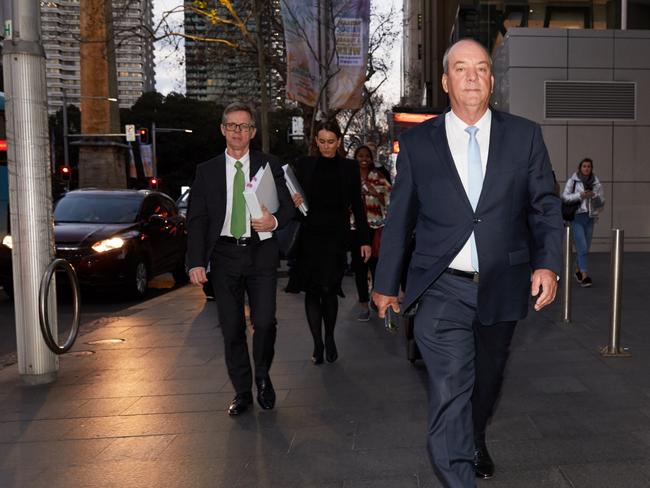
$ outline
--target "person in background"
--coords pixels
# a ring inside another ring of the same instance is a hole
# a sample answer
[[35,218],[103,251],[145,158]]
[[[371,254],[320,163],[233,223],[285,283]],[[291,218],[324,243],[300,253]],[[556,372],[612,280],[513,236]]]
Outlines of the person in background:
[[[338,356],[334,335],[338,309],[338,296],[344,297],[341,286],[346,264],[346,254],[349,247],[350,221],[349,210],[353,213],[357,227],[359,247],[355,250],[365,262],[371,257],[369,233],[361,195],[361,181],[357,162],[345,158],[338,153],[343,138],[336,120],[318,121],[314,130],[318,156],[305,157],[297,160],[295,173],[305,193],[309,209],[306,217],[298,216],[302,221],[299,247],[296,262],[296,268],[285,291],[292,292],[305,291],[305,310],[313,341],[312,362],[316,365],[322,364],[325,357],[329,363],[336,361]],[[297,208],[303,201],[299,194],[293,194],[293,200]]]
[[591,287],[593,282],[588,273],[588,263],[587,258],[599,209],[603,207],[605,199],[602,184],[593,172],[593,160],[585,157],[580,163],[577,170],[567,181],[561,198],[567,203],[581,202],[580,206],[576,211],[574,219],[571,223],[572,231],[577,254],[575,276],[581,287]]
[[383,227],[392,187],[384,175],[373,163],[373,155],[371,149],[366,144],[355,149],[354,158],[358,162],[361,179],[361,191],[365,207],[365,211],[369,229],[369,237],[372,244],[372,255],[366,263],[357,251],[360,245],[359,236],[353,216],[351,214],[351,250],[352,262],[359,301],[361,308],[357,320],[367,322],[370,318],[368,276],[369,270],[374,283],[375,270],[378,256],[381,231]]
[[[276,157],[249,149],[256,132],[253,109],[245,103],[234,102],[225,108],[222,116],[221,131],[226,140],[225,152],[197,166],[195,179],[192,187],[187,217],[188,238],[186,259],[190,280],[194,285],[201,286],[207,282],[208,265],[224,341],[225,357],[229,377],[235,391],[235,396],[228,409],[229,416],[237,416],[247,411],[253,404],[252,388],[253,374],[257,388],[257,402],[265,410],[275,408],[276,395],[269,374],[273,359],[277,329],[276,308],[277,269],[279,265],[279,248],[276,236],[260,241],[259,232],[273,232],[290,221],[295,211],[284,180],[284,174]],[[272,172],[278,194],[279,208],[273,215],[264,207],[260,219],[252,219],[244,200],[245,183],[263,166],[268,164]],[[245,306],[245,295],[248,296],[254,332],[252,341],[254,368],[251,368],[246,331]]]

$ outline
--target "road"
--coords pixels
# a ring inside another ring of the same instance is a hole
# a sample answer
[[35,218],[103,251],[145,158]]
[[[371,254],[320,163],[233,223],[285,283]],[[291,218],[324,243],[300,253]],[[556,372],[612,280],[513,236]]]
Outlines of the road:
[[[87,332],[109,321],[130,315],[141,310],[138,305],[173,290],[175,285],[170,273],[158,277],[150,282],[148,295],[145,301],[126,300],[117,293],[111,293],[91,294],[85,292],[82,296],[80,333]],[[0,368],[16,362],[16,330],[13,300],[0,288]],[[63,296],[58,299],[58,320],[61,341],[64,341],[67,335],[72,316],[71,298]]]

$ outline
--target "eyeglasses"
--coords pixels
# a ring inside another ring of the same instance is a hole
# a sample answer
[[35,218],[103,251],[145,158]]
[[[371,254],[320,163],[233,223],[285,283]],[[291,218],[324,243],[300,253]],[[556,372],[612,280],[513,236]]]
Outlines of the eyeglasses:
[[237,131],[248,132],[256,127],[252,124],[245,123],[241,123],[239,124],[230,122],[230,123],[221,124],[225,127],[226,131]]

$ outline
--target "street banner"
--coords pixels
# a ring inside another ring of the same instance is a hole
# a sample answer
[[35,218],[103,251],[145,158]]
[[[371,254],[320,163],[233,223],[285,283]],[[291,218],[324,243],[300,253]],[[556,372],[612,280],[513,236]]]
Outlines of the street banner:
[[281,0],[281,9],[285,36],[287,63],[287,97],[291,99],[313,107],[317,105],[319,96],[320,78],[318,58],[318,39],[319,35],[318,12],[318,0]]
[[331,13],[333,24],[328,33],[328,47],[336,51],[330,57],[332,61],[328,68],[331,78],[328,84],[328,105],[329,109],[348,108],[359,108],[362,102],[363,88],[365,81],[369,40],[370,0],[281,0],[281,6],[285,35],[287,58],[287,97],[313,107],[317,105],[321,86],[328,81],[322,79],[319,68],[319,2],[327,2]]
[[330,109],[351,109],[360,108],[362,104],[363,88],[366,78],[367,57],[369,44],[370,0],[332,0],[333,4],[334,24],[334,45],[336,49],[336,55],[329,73],[335,73],[328,87],[328,104]]
[[152,144],[140,144],[139,148],[140,150],[140,155],[142,163],[144,175],[146,178],[154,176],[153,171]]

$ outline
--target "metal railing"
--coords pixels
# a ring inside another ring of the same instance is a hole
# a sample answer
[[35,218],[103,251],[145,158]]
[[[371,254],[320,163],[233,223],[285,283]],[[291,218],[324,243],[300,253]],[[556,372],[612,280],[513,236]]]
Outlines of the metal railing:
[[563,316],[562,323],[571,323],[571,253],[572,231],[571,225],[565,225],[563,265],[562,288],[562,304]]
[[[73,266],[64,259],[58,258],[53,260],[47,268],[41,280],[39,292],[39,319],[41,331],[46,344],[51,351],[58,355],[63,354],[72,348],[78,334],[80,319],[80,298],[79,281]],[[65,343],[61,347],[53,336],[51,331],[49,311],[49,305],[50,287],[52,278],[57,268],[61,268],[65,270],[70,281],[73,292],[73,315],[71,328]]]

